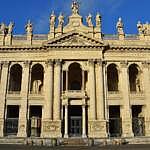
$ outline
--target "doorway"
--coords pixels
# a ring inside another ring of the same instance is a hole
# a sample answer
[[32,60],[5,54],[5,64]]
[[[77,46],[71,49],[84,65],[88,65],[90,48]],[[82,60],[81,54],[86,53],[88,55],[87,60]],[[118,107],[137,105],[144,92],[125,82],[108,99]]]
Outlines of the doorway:
[[80,137],[82,134],[82,107],[80,106],[69,106],[69,136],[72,137]]

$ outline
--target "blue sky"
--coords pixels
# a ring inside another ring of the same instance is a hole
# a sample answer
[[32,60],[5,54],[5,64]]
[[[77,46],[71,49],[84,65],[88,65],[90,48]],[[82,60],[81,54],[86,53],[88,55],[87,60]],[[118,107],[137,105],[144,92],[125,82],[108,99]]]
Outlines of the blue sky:
[[[4,22],[7,24],[11,21],[15,22],[15,26],[14,30],[15,34],[24,34],[25,32],[24,27],[28,19],[31,19],[34,25],[34,33],[48,33],[49,27],[49,19],[50,13],[54,10],[57,16],[58,14],[59,16],[59,12],[63,12],[66,18],[69,14],[70,16],[71,11],[70,7],[72,2],[72,0],[1,0],[0,7],[0,22]],[[122,17],[124,23],[125,29],[125,33],[130,34],[136,34],[137,30],[136,25],[139,20],[143,23],[147,22],[148,20],[150,23],[150,0],[95,0],[79,0],[81,4],[80,9],[80,14],[85,18],[90,12],[94,17],[98,11],[102,16],[102,29],[103,33],[108,34],[115,34],[116,32],[116,23],[119,17]]]

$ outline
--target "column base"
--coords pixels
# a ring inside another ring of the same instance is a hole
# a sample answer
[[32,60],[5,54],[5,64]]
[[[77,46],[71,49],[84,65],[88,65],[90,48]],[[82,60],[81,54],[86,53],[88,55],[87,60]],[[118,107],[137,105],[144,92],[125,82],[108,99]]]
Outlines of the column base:
[[68,134],[64,134],[64,138],[68,138],[69,137]]
[[150,118],[145,118],[145,136],[150,136]]
[[130,119],[125,119],[127,120],[122,120],[122,137],[134,137],[134,135],[132,129],[132,120]]
[[0,118],[0,137],[4,137],[4,119],[2,118]]
[[26,127],[27,123],[26,121],[19,121],[18,131],[17,136],[18,137],[27,137],[27,125]]
[[104,120],[92,120],[94,121],[89,121],[88,124],[88,137],[93,138],[105,138],[109,135],[107,135],[106,125],[106,121]]
[[84,134],[83,133],[82,138],[87,138],[87,136],[88,135]]
[[62,137],[61,130],[61,120],[54,121],[52,120],[43,120],[42,123],[42,130],[41,137],[44,138],[61,138]]

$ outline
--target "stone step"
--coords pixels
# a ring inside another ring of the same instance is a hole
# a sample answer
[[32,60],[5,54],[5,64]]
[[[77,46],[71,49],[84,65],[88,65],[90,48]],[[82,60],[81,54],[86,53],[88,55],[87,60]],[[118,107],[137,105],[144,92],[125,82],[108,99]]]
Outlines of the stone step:
[[63,139],[61,143],[61,145],[68,146],[88,146],[89,144],[89,140],[88,139],[76,138],[71,138],[67,139]]

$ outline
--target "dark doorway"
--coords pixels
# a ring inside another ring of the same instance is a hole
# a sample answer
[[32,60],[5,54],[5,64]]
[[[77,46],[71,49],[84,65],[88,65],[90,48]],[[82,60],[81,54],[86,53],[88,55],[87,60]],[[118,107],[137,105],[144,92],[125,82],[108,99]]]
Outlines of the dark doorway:
[[111,137],[120,137],[122,132],[122,128],[120,114],[120,106],[109,106],[109,133]]
[[29,117],[30,115],[29,124],[29,131],[28,135],[34,137],[40,137],[41,131],[41,125],[42,111],[42,106],[30,106],[30,110]]
[[135,137],[136,136],[144,136],[144,116],[142,112],[142,106],[140,105],[136,105],[132,106],[132,129]]
[[82,134],[82,107],[80,106],[69,106],[69,136],[74,137],[80,137]]
[[18,126],[19,114],[19,106],[15,106],[9,105],[11,106],[7,106],[7,116],[5,121],[5,125],[6,129],[5,127],[5,133],[7,136],[12,135],[17,135],[18,130]]

